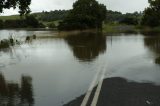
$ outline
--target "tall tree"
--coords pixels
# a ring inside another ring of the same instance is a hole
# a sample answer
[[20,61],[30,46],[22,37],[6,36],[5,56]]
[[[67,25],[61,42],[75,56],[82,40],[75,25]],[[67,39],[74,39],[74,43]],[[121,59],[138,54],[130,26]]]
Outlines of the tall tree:
[[155,27],[160,25],[160,0],[148,0],[148,1],[150,5],[149,7],[145,9],[143,18],[142,19],[142,25],[146,25],[150,26]]
[[80,29],[97,28],[102,28],[102,22],[105,20],[106,16],[106,6],[102,5],[104,4],[100,4],[95,0],[80,0],[76,1],[73,5],[73,8],[68,15],[64,20],[59,26],[59,29],[62,30],[69,30]]
[[31,0],[0,0],[0,13],[2,13],[4,9],[8,9],[13,8],[14,9],[19,8],[19,12],[21,16],[25,14],[26,14],[30,13],[30,11],[29,5],[31,4]]

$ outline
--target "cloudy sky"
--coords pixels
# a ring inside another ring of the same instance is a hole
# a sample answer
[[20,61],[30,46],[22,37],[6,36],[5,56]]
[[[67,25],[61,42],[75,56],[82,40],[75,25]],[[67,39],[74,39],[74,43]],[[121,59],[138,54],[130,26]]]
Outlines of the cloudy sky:
[[[97,0],[97,1],[106,5],[107,7],[107,9],[119,11],[123,13],[130,12],[139,11],[143,11],[146,6],[147,8],[148,4],[148,0]],[[75,0],[32,0],[32,3],[30,7],[33,13],[34,12],[40,12],[44,10],[47,11],[58,9],[71,9],[72,7],[73,2],[77,1]],[[0,14],[1,15],[11,15],[19,13],[17,11],[19,10],[15,10],[11,9],[9,10],[5,10],[4,13]]]

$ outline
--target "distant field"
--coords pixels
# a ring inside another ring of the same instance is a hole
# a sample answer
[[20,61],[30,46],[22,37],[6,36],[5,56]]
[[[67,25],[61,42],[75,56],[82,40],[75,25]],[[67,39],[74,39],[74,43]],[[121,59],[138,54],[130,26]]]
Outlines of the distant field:
[[104,24],[103,27],[103,32],[136,32],[137,30],[136,26],[123,24]]
[[57,27],[58,25],[61,20],[57,20],[57,21],[46,22],[42,21],[41,22],[45,25],[47,26],[49,24],[54,23]]
[[0,20],[15,20],[20,18],[20,16],[18,15],[13,15],[11,16],[0,16]]
[[[20,19],[20,16],[18,15],[12,15],[10,16],[0,16],[0,20],[13,20]],[[40,21],[45,25],[46,25],[50,23],[53,23],[57,26],[59,22],[60,21],[62,20],[56,20],[58,21],[46,22]],[[38,14],[37,13],[37,15],[38,15]]]

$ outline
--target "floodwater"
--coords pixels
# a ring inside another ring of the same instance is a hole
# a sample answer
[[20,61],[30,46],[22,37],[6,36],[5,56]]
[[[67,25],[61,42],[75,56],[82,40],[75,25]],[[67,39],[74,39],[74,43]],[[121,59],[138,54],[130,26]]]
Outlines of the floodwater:
[[12,35],[23,42],[26,36],[36,34],[38,38],[29,43],[25,43],[12,47],[9,49],[1,49],[0,52],[0,105],[21,106],[25,105],[42,106],[61,106],[65,104],[79,96],[84,94],[88,90],[89,86],[93,79],[96,72],[105,66],[106,68],[106,78],[119,77],[126,79],[133,82],[144,83],[148,82],[156,85],[160,85],[160,36],[154,34],[128,33],[107,34],[93,33],[86,33],[76,34],[59,38],[54,36],[58,36],[58,32],[54,31],[13,30],[12,30],[0,30],[0,39],[5,39]]

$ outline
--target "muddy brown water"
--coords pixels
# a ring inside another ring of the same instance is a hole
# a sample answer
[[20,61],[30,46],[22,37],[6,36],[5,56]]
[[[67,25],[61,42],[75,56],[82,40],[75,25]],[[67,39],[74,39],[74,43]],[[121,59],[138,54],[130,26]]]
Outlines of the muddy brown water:
[[[30,43],[25,43],[21,45],[12,47],[8,49],[1,49],[0,52],[0,105],[8,104],[23,105],[29,104],[35,106],[61,106],[76,98],[86,93],[93,78],[97,71],[101,69],[101,67],[106,66],[106,78],[118,77],[126,79],[126,80],[141,83],[148,82],[156,85],[160,85],[160,64],[159,60],[160,56],[160,39],[159,34],[155,35],[151,34],[129,33],[104,34],[86,33],[79,34],[62,38],[53,38],[59,33],[55,31],[51,31],[17,30],[0,30],[0,39],[4,39],[12,35],[19,39],[19,40],[24,41],[26,36],[36,34],[42,38],[34,40]],[[46,37],[44,36],[52,36],[54,37]]]

